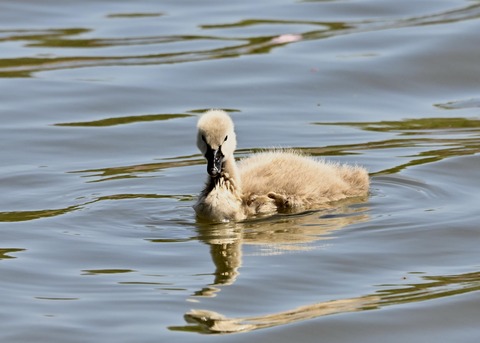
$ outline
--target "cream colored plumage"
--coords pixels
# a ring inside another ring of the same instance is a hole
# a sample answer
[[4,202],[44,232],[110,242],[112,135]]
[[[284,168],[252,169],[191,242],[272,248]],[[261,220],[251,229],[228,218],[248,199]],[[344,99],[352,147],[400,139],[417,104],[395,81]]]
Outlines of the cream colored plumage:
[[217,222],[240,221],[252,216],[287,211],[299,211],[316,208],[331,202],[350,197],[367,195],[369,186],[369,179],[367,171],[361,167],[336,164],[314,159],[291,150],[282,150],[258,153],[242,160],[237,165],[233,156],[236,146],[236,138],[232,120],[223,110],[209,110],[198,120],[197,146],[206,158],[208,163],[207,170],[209,174],[206,186],[194,207],[198,217]]

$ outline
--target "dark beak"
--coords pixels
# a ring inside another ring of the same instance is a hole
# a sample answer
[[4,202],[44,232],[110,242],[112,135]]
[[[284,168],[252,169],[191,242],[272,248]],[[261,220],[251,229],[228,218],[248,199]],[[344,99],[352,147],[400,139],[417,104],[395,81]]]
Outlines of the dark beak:
[[207,152],[206,156],[205,156],[207,160],[207,170],[208,174],[212,177],[216,177],[220,175],[222,171],[223,155],[220,149],[215,150],[211,149],[210,148]]

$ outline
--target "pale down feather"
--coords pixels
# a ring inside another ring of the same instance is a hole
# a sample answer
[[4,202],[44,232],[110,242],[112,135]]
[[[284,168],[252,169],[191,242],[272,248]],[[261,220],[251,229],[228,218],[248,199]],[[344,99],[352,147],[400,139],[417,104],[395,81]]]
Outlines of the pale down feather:
[[294,211],[301,211],[318,208],[326,204],[349,197],[364,196],[369,192],[369,177],[365,168],[317,160],[292,150],[280,150],[257,153],[239,161],[238,166],[234,158],[234,152],[236,148],[236,137],[233,123],[229,115],[221,110],[210,110],[201,116],[198,122],[197,146],[207,161],[208,180],[194,207],[197,216],[214,222],[240,221],[252,216],[272,214],[279,212]]

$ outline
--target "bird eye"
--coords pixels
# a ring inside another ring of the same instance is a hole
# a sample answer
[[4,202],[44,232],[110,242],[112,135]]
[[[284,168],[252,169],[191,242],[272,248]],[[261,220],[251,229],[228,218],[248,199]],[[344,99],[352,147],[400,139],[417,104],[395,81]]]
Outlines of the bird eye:
[[224,140],[224,142],[227,141],[228,135],[227,135]]

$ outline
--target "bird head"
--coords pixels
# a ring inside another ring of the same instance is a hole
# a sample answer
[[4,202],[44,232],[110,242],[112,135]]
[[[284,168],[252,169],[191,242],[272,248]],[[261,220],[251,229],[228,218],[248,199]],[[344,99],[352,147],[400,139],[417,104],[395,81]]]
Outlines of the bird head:
[[222,172],[225,161],[232,159],[236,146],[236,136],[234,130],[234,125],[229,115],[225,112],[221,110],[209,110],[200,117],[197,126],[198,131],[197,136],[197,146],[207,161],[207,172],[212,177],[218,177]]

